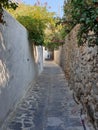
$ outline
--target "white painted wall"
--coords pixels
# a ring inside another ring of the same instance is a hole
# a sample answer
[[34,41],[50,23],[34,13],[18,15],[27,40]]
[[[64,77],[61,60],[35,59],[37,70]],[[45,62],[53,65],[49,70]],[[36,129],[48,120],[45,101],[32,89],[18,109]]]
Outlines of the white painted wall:
[[42,51],[43,51],[42,47],[37,47],[38,55],[38,59],[36,63],[33,56],[33,49],[31,49],[28,39],[28,34],[26,29],[11,16],[8,13],[4,12],[4,18],[6,22],[6,24],[4,25],[0,25],[0,126],[6,117],[9,112],[25,93],[29,87],[31,83],[35,80],[38,74],[41,73],[41,72],[43,68],[43,55]]
[[42,72],[43,68],[43,46],[35,46],[34,49],[34,57],[35,61],[38,66],[39,74]]
[[46,50],[44,46],[43,48],[43,59],[44,61],[50,59],[51,59],[51,51],[47,50],[49,49]]

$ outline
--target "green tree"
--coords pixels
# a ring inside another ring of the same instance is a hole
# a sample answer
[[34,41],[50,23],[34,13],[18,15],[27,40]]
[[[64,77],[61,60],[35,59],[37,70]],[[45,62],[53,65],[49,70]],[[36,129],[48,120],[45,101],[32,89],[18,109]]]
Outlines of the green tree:
[[52,24],[49,24],[45,31],[45,46],[50,49],[53,50],[57,48],[58,48],[58,46],[62,45],[64,42],[62,35],[62,31],[63,27],[61,24],[56,24],[59,22],[59,18],[54,18],[54,20]]
[[49,24],[53,22],[53,19],[54,13],[51,13],[47,11],[46,7],[37,6],[33,6],[21,4],[15,11],[9,10],[9,11],[20,23],[26,27],[29,33],[29,37],[31,41],[33,41],[34,44],[38,45],[42,45],[44,42],[44,31],[48,25]]
[[10,0],[0,0],[0,23],[3,23],[4,22],[2,17],[3,13],[3,8],[11,8],[15,10],[17,7],[18,6],[17,3]]

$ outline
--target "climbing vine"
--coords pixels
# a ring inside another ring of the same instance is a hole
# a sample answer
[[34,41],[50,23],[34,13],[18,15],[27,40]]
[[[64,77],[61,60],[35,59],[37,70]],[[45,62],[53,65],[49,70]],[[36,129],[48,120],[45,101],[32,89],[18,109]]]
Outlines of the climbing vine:
[[[71,30],[76,24],[80,24],[80,28],[78,34],[78,41],[79,45],[82,45],[87,42],[90,44],[88,45],[96,45],[94,44],[98,45],[98,1],[96,0],[67,0],[69,1],[65,2],[64,8],[65,18],[66,16],[66,21],[69,21],[69,29]],[[68,9],[69,7],[69,11]],[[70,23],[71,21],[71,25]]]

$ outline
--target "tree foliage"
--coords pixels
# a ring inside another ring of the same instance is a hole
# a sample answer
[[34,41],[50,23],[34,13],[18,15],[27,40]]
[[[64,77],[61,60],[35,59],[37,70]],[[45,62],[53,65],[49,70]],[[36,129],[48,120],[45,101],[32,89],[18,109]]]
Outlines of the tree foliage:
[[0,10],[2,7],[7,8],[11,8],[16,9],[17,5],[17,3],[12,1],[13,0],[0,0]]
[[48,25],[48,26],[45,31],[45,46],[50,49],[52,50],[58,48],[58,46],[62,45],[64,42],[62,35],[62,25],[61,24],[57,25],[55,24],[58,23],[59,19],[60,18],[54,18],[54,23]]
[[53,17],[54,13],[51,13],[47,11],[46,7],[37,6],[33,6],[21,4],[14,12],[11,10],[8,11],[20,22],[20,23],[26,27],[29,33],[29,37],[31,41],[32,40],[34,44],[38,45],[42,45],[44,42],[44,31],[48,25],[49,23],[50,25],[53,21]]
[[0,0],[0,23],[3,23],[4,22],[2,17],[3,13],[3,8],[11,8],[15,10],[17,7],[18,6],[17,3],[10,0]]
[[[85,43],[89,40],[89,44],[91,40],[91,45],[92,43],[94,44],[98,44],[98,5],[97,7],[98,1],[96,0],[68,0],[67,3],[65,1],[64,10],[66,21],[69,21],[69,32],[76,24],[80,24],[80,29],[78,35],[78,40],[79,45],[81,45]],[[93,32],[93,36],[89,36],[90,32]]]

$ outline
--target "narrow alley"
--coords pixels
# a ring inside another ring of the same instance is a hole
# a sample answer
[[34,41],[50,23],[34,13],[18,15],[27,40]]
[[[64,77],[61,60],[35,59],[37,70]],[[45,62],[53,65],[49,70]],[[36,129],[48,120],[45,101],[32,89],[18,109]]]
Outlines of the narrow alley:
[[27,93],[20,103],[17,105],[16,109],[12,112],[4,124],[2,128],[2,130],[83,130],[83,126],[81,124],[79,110],[77,106],[73,100],[71,93],[69,91],[68,85],[65,79],[64,74],[62,71],[60,67],[53,62],[48,61],[45,63],[44,70],[37,80],[32,86]]

